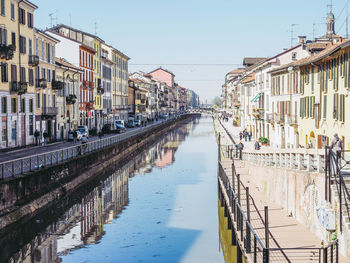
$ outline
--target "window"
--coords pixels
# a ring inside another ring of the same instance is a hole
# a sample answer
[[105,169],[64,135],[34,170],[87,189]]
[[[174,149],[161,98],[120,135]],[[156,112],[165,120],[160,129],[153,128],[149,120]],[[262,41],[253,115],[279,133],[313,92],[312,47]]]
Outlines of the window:
[[339,121],[344,122],[345,120],[345,95],[340,95],[339,102]]
[[35,55],[39,56],[39,40],[37,37],[35,40]]
[[33,133],[34,125],[33,117],[34,119],[33,115],[30,115],[29,118],[29,135],[33,135],[34,131]]
[[47,71],[47,77],[48,75],[47,80],[49,82],[51,82],[51,71],[49,68]]
[[32,45],[32,39],[30,38],[28,39],[29,43],[29,55],[32,55],[33,54]]
[[12,98],[11,101],[11,111],[12,113],[16,113],[17,111],[17,99],[16,98]]
[[33,69],[30,68],[28,71],[28,77],[29,85],[32,86],[34,85],[34,74]]
[[1,113],[6,114],[7,112],[7,97],[2,97],[1,100]]
[[16,42],[16,34],[17,33],[13,32],[11,34],[11,42],[13,43],[11,43],[13,46],[14,50],[16,50],[16,45],[17,47]]
[[50,57],[51,51],[50,45],[51,44],[47,43],[47,47],[46,51],[47,55],[46,53],[47,57],[47,62],[50,63],[51,61]]
[[25,98],[22,98],[21,101],[21,105],[20,103],[21,109],[21,113],[25,113]]
[[5,119],[3,122],[2,120],[2,141],[7,141],[7,123]]
[[41,46],[42,50],[40,51],[42,52],[41,56],[43,61],[45,58],[45,45],[44,41],[41,41],[42,45],[41,44],[42,48]]
[[42,78],[45,79],[46,79],[46,72],[45,68],[42,68]]
[[21,67],[20,70],[20,81],[22,82],[26,82],[26,71],[25,67]]
[[333,97],[333,119],[338,119],[338,110],[339,96],[338,94],[334,94]]
[[14,20],[15,20],[15,4],[13,3],[11,3],[11,19]]
[[33,26],[33,14],[32,14],[28,12],[27,14],[28,20],[28,26],[29,28],[33,28],[34,24]]
[[52,107],[56,107],[56,98],[54,94],[52,97]]
[[39,108],[40,108],[40,94],[39,91],[36,95],[37,99],[36,107]]
[[1,81],[4,82],[8,82],[8,64],[6,63],[1,63]]
[[327,95],[324,95],[324,98],[323,103],[324,101],[323,106],[323,118],[326,119],[327,115]]
[[33,103],[33,99],[29,99],[29,112],[32,113],[33,113],[34,109]]
[[0,44],[7,45],[7,29],[1,27],[0,30]]
[[11,65],[11,81],[17,81],[17,66],[15,65]]
[[19,20],[20,24],[25,25],[25,21],[26,17],[25,14],[25,10],[21,8],[19,8]]
[[1,15],[4,16],[5,16],[5,0],[1,0]]
[[26,54],[26,38],[22,36],[20,36],[20,53],[25,54]]
[[52,55],[51,53],[52,59],[52,64],[55,64],[55,47],[56,46],[52,45]]

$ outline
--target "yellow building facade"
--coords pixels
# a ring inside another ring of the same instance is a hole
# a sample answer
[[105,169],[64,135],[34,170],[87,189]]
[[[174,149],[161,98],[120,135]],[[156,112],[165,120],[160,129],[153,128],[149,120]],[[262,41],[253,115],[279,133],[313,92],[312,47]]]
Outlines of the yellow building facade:
[[322,52],[299,65],[300,79],[300,112],[299,116],[300,138],[300,144],[305,147],[310,141],[314,148],[322,148],[330,143],[335,133],[343,140],[345,149],[350,149],[350,114],[347,113],[350,102],[349,91],[350,93],[350,85],[349,81],[350,75],[350,40],[345,40],[341,42],[333,45]]
[[[54,82],[56,73],[55,56],[55,46],[59,41],[42,31],[35,29],[35,46],[34,54],[39,57],[39,64],[35,68],[35,95],[36,99],[35,116],[36,114],[35,123],[35,129],[41,132],[42,137],[45,132],[46,132],[51,140],[57,139],[57,132],[58,128],[57,123],[57,115],[58,111],[56,103],[57,96],[56,92],[61,90],[64,87],[57,82]],[[53,85],[54,83],[58,85]]]
[[0,148],[17,147],[32,144],[34,143],[35,103],[34,90],[34,71],[33,66],[38,62],[36,58],[32,56],[34,47],[34,13],[37,8],[37,6],[30,2],[25,0],[24,1],[4,0],[0,10],[0,58],[1,68],[0,91],[0,119],[1,123],[0,132]]

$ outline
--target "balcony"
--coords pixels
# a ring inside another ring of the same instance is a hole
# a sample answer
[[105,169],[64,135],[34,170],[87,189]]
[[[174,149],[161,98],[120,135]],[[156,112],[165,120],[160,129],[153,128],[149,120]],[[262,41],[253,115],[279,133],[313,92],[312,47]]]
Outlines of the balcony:
[[15,92],[19,94],[17,95],[25,94],[27,92],[28,84],[27,82],[21,82],[13,81],[10,83],[11,87],[11,92]]
[[52,83],[52,89],[55,90],[62,90],[64,87],[64,82],[55,80],[53,80]]
[[267,114],[267,116],[266,121],[271,124],[274,124],[275,118],[274,119],[274,114],[272,113],[271,113]]
[[277,124],[284,125],[285,121],[285,115],[283,114],[276,114],[275,121]]
[[89,82],[85,80],[83,81],[83,85],[86,89],[89,85]]
[[94,87],[94,82],[89,82],[89,84],[88,85],[90,89],[93,89]]
[[56,116],[58,112],[58,111],[57,107],[43,107],[42,110],[42,116],[51,117]]
[[31,66],[38,66],[39,64],[39,56],[35,55],[29,55],[28,65],[29,64]]
[[105,90],[104,88],[100,87],[97,88],[97,93],[100,95],[104,94]]
[[36,82],[36,88],[41,88],[43,89],[47,88],[47,80],[43,78],[39,79],[37,79]]
[[13,58],[14,54],[14,46],[12,45],[0,45],[0,57],[1,59],[10,60]]
[[297,126],[298,124],[298,119],[296,115],[291,115],[287,116],[287,124],[291,126]]
[[145,99],[142,99],[140,100],[141,104],[145,104]]
[[90,110],[94,108],[94,103],[91,101],[86,103],[86,108]]
[[66,103],[69,104],[75,104],[77,99],[76,95],[72,94],[71,94],[67,96],[66,99]]

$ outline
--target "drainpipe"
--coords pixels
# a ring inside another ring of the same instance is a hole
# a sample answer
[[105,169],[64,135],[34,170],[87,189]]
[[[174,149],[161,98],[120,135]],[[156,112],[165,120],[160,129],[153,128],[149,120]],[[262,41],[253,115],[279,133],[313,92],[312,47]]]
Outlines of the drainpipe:
[[[65,72],[66,72],[69,70],[67,69],[63,71],[63,85],[64,83],[63,88],[63,98],[64,96],[63,102],[64,116],[65,118],[66,106],[65,91]],[[65,139],[63,138],[62,138],[63,140]],[[70,124],[69,127],[70,129]]]

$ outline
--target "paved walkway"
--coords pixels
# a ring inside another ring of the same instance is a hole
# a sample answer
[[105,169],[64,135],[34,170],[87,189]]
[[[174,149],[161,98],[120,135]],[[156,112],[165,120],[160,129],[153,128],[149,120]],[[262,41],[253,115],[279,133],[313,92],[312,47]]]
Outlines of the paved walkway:
[[[8,151],[0,152],[0,163],[3,162],[25,157],[37,154],[53,151],[72,146],[74,146],[73,142],[65,141],[58,141],[60,142],[51,143],[46,145],[34,146],[28,146],[24,148],[14,149],[13,150],[9,149]],[[98,140],[98,136],[92,136],[94,137],[89,137],[89,142],[93,141]],[[113,136],[116,134],[105,134],[103,138],[107,138],[111,136]],[[137,128],[128,128],[126,132],[126,133],[131,131],[132,130],[139,129],[139,127]],[[155,123],[159,123],[162,121],[157,121],[159,122],[153,122]],[[80,145],[80,142],[76,143]]]
[[[270,239],[269,243],[271,248],[314,248],[314,250],[287,250],[283,252],[291,262],[314,262],[311,258],[316,259],[318,252],[318,248],[322,248],[322,240],[309,230],[294,217],[290,217],[283,207],[278,205],[266,197],[260,187],[258,186],[252,181],[243,161],[235,160],[235,165],[237,174],[240,174],[241,181],[245,187],[249,187],[250,190],[250,194],[254,199],[257,211],[264,217],[264,207],[268,205],[269,211],[269,223]],[[251,218],[252,224],[262,241],[265,242],[264,237],[264,227],[262,219],[259,217],[258,213],[251,212]],[[288,262],[283,254],[279,251],[275,251],[270,253],[271,262]],[[222,162],[225,170],[232,180],[232,161],[229,159],[223,159]],[[339,262],[350,262],[340,255],[339,254]],[[243,194],[242,195],[242,204],[245,200]],[[251,203],[251,211],[253,210]],[[246,208],[244,204],[242,208]]]

